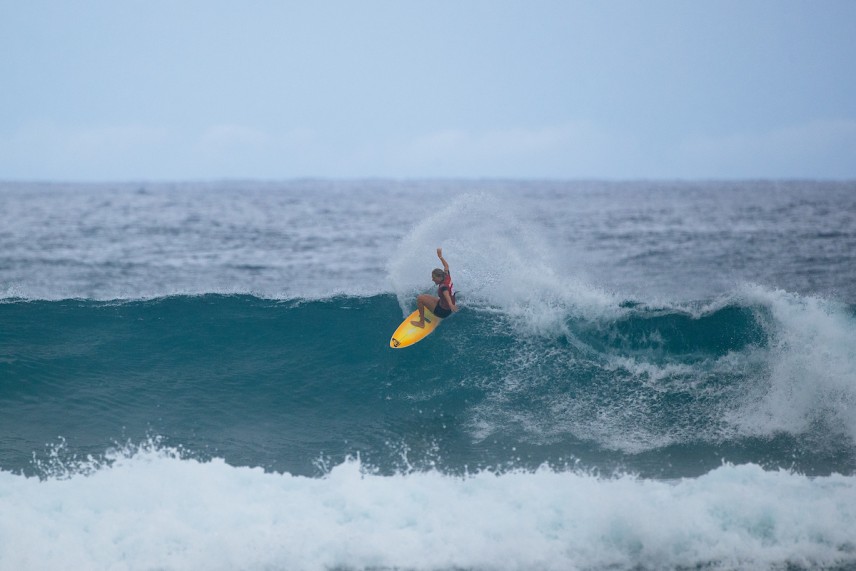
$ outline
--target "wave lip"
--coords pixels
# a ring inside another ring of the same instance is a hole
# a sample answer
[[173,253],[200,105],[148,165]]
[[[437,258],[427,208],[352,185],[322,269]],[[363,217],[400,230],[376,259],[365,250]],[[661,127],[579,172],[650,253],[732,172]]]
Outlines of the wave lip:
[[698,478],[669,481],[641,480],[631,475],[600,477],[583,472],[548,469],[448,476],[432,470],[380,476],[355,459],[346,460],[318,479],[230,466],[221,459],[198,461],[167,448],[151,446],[117,452],[108,461],[90,469],[42,480],[0,471],[0,536],[9,548],[0,549],[0,570],[74,568],[137,568],[430,569],[667,569],[703,567],[772,569],[788,566],[798,569],[856,564],[856,477],[836,475],[812,478],[784,470],[766,471],[755,465],[724,465]]

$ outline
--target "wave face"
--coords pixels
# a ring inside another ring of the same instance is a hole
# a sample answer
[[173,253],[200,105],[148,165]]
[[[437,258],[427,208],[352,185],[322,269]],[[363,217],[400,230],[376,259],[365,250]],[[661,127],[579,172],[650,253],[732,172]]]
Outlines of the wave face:
[[[0,184],[0,569],[387,569],[465,570],[854,569],[856,562],[856,202],[853,183],[621,183],[302,181],[295,182],[101,186]],[[391,351],[388,338],[427,287],[437,245],[444,247],[463,308],[417,346]],[[408,222],[418,198],[431,195],[437,207],[416,225]]]
[[600,470],[627,469],[645,476],[674,477],[697,475],[728,461],[747,461],[814,474],[853,471],[856,433],[854,319],[847,309],[778,292],[758,290],[694,312],[624,304],[599,317],[563,316],[553,332],[528,330],[523,321],[482,309],[465,308],[414,349],[390,351],[387,340],[401,318],[397,298],[387,295],[308,301],[277,301],[237,295],[180,296],[131,302],[59,301],[19,301],[0,304],[4,340],[0,362],[3,414],[0,427],[7,440],[0,461],[7,468],[27,470],[33,453],[60,435],[77,454],[97,453],[113,443],[169,434],[169,444],[220,456],[231,463],[305,475],[317,474],[319,458],[357,455],[386,474],[413,464],[458,473],[471,469],[577,463]]

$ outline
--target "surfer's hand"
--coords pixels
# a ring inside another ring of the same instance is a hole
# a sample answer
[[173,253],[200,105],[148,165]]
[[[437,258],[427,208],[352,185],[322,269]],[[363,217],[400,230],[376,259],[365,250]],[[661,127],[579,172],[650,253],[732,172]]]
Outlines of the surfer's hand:
[[438,257],[442,259],[442,248],[437,248],[437,253]]
[[453,311],[451,312],[456,312],[460,309],[456,306],[458,305],[451,305],[450,308]]

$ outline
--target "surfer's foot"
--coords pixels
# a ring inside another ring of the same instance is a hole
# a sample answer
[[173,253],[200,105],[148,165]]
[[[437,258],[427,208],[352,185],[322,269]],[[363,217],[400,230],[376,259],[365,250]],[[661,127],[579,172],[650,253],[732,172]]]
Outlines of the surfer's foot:
[[424,328],[425,324],[425,322],[423,321],[411,321],[411,324],[416,327],[420,328]]

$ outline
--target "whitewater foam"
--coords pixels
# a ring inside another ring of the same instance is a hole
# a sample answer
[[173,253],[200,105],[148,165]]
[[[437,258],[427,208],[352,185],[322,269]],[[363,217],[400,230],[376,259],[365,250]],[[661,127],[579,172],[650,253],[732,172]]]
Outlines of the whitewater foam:
[[758,320],[766,329],[769,340],[767,373],[756,381],[744,404],[729,419],[746,434],[772,435],[778,432],[799,433],[809,432],[819,426],[856,441],[856,321],[843,304],[814,296],[801,296],[780,290],[773,290],[757,286],[747,286],[742,293],[749,302],[766,309],[764,314],[758,313]]
[[169,448],[145,447],[114,452],[94,470],[41,479],[0,471],[0,570],[39,569],[257,569],[401,568],[416,569],[590,569],[671,568],[713,564],[718,568],[772,568],[788,564],[810,567],[856,562],[856,477],[836,475],[812,478],[785,471],[765,471],[754,465],[725,465],[701,477],[671,481],[640,480],[631,475],[604,477],[577,471],[542,468],[535,471],[481,472],[455,477],[433,471],[378,475],[355,459],[345,460],[322,477],[310,478],[227,465],[223,460],[198,461]]

